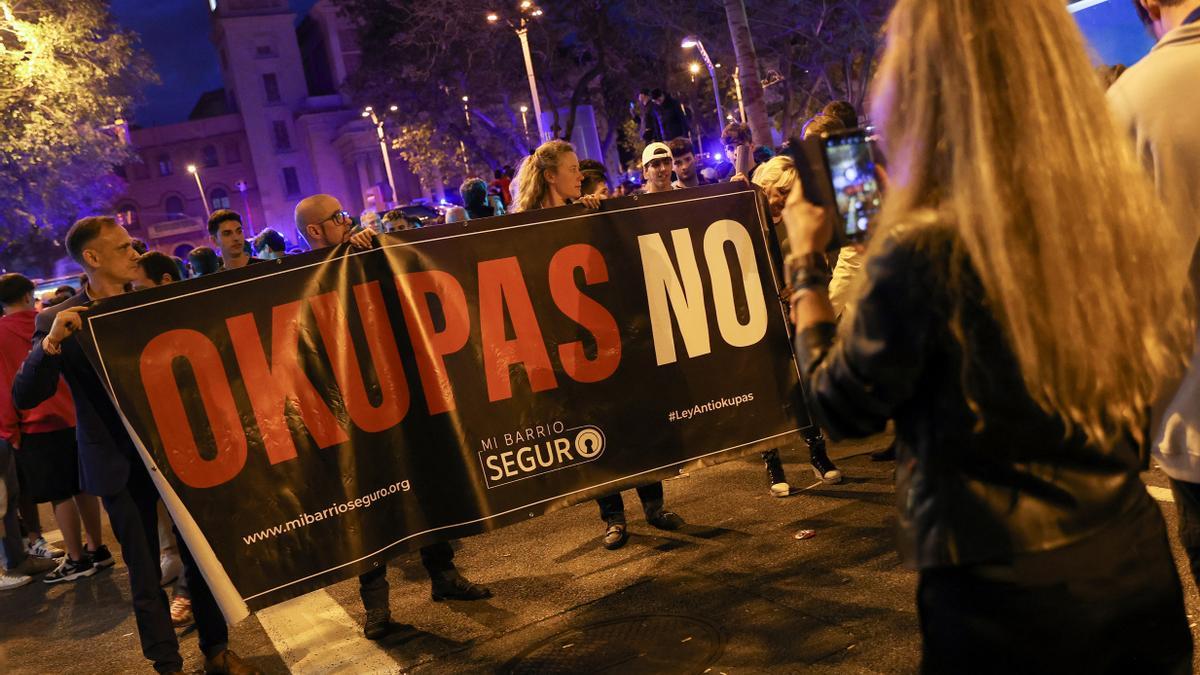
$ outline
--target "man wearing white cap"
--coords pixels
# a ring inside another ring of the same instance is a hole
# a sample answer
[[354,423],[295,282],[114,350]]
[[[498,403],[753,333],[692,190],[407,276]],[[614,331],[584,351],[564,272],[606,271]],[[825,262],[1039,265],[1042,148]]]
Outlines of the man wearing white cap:
[[665,142],[654,142],[647,145],[642,154],[642,167],[644,178],[644,184],[641,192],[646,194],[669,191],[674,189],[671,181],[673,160],[670,148]]

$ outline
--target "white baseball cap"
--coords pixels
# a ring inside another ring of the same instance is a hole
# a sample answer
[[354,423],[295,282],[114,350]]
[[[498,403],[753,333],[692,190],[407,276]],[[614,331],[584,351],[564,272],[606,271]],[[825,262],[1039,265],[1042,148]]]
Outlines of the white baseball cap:
[[661,142],[653,142],[646,146],[642,154],[642,166],[644,167],[650,162],[656,159],[664,158],[670,160],[672,159],[672,154],[668,144]]

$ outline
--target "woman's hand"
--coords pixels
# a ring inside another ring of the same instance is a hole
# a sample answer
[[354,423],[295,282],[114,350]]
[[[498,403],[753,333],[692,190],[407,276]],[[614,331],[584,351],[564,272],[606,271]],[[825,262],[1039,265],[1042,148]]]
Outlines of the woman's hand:
[[601,205],[602,199],[599,195],[593,194],[581,196],[578,202],[590,210],[598,210]]
[[822,252],[826,250],[832,237],[832,225],[824,210],[806,201],[803,196],[803,190],[793,188],[788,196],[782,211],[782,218],[786,227],[792,253],[796,255],[802,255],[814,252]]

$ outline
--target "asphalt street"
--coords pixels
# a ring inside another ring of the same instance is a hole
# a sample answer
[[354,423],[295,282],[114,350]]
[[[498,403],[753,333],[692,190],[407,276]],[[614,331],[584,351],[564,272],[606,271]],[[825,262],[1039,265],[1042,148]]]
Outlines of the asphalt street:
[[[758,458],[743,458],[666,481],[666,504],[688,520],[681,532],[661,532],[648,527],[632,492],[625,494],[632,538],[624,549],[608,552],[600,544],[603,527],[594,503],[581,504],[460,543],[456,560],[465,576],[492,589],[492,600],[432,603],[428,580],[415,554],[393,560],[389,571],[393,619],[402,624],[385,640],[376,644],[361,638],[362,609],[356,581],[344,582],[260,612],[230,630],[233,650],[268,673],[458,673],[473,672],[552,673],[911,673],[917,670],[920,648],[914,600],[916,575],[900,566],[895,550],[892,463],[871,463],[866,455],[888,444],[883,436],[834,446],[831,454],[848,476],[843,484],[829,487],[816,481],[801,449],[782,453],[794,493],[784,500],[770,496]],[[141,657],[129,602],[125,567],[117,567],[74,583],[51,586],[38,582],[0,595],[0,673],[151,673],[150,664]],[[1166,514],[1178,560],[1183,560],[1174,536],[1175,514],[1162,472],[1150,471],[1144,479]],[[188,671],[202,668],[194,631],[182,633],[181,646]],[[1181,565],[1190,614],[1200,612],[1200,595]],[[816,531],[812,538],[796,538],[801,529]]]

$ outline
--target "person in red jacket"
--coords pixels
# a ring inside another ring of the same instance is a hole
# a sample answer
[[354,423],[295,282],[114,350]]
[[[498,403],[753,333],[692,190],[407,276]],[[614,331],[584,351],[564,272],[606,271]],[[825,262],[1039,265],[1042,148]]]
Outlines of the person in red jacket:
[[[31,347],[35,324],[34,283],[19,273],[0,274],[0,308],[4,309],[0,322],[0,441],[13,448],[22,489],[28,493],[34,503],[51,502],[67,551],[62,563],[42,579],[47,583],[60,583],[90,576],[100,569],[113,565],[115,561],[102,542],[98,497],[81,493],[79,479],[74,404],[66,384],[61,379],[55,395],[31,410],[19,411],[13,404],[11,391],[14,378]],[[87,542],[86,551],[81,540],[81,515]]]

